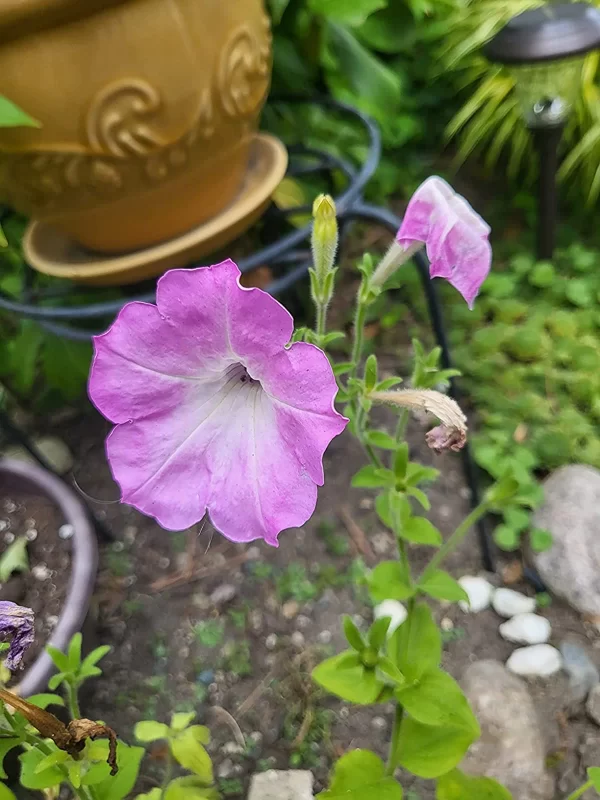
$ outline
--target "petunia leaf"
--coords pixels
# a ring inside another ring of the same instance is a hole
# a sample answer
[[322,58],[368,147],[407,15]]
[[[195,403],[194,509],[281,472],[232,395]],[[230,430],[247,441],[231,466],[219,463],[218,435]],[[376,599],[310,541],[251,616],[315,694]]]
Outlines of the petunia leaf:
[[341,757],[335,764],[329,789],[317,794],[318,800],[402,800],[403,792],[401,787],[394,778],[387,775],[384,763],[377,755],[367,750],[354,750]]

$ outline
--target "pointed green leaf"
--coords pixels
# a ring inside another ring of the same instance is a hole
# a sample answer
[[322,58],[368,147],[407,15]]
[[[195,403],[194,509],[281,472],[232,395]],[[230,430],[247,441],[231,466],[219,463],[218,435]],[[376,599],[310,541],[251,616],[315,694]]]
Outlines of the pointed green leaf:
[[410,462],[408,465],[406,475],[406,480],[407,484],[414,486],[423,481],[429,482],[434,481],[438,478],[440,473],[437,469]]
[[339,376],[343,375],[349,372],[353,369],[353,362],[339,362],[334,364],[332,368],[333,368],[334,375]]
[[21,740],[17,737],[9,737],[5,738],[0,738],[0,778],[7,778],[7,775],[3,768],[3,762],[6,755],[9,751],[21,744]]
[[378,756],[368,750],[354,750],[341,757],[335,765],[329,789],[317,794],[318,800],[402,800],[403,794],[402,789],[393,777],[387,776],[384,763]]
[[424,673],[438,667],[441,659],[442,647],[441,634],[433,618],[432,613],[427,604],[418,601],[410,611],[408,617],[398,628],[391,637],[388,652],[408,681],[418,680]]
[[177,712],[172,715],[170,726],[172,730],[178,732],[183,730],[189,726],[196,716],[196,712]]
[[409,459],[409,450],[407,442],[402,442],[397,448],[394,458],[394,473],[397,479],[402,480],[405,478]]
[[66,678],[66,673],[62,672],[59,672],[54,675],[48,680],[48,687],[51,691],[55,691],[58,687]]
[[68,660],[68,671],[75,673],[78,671],[81,661],[82,634],[79,632],[74,634],[69,644],[67,656]]
[[0,583],[6,582],[14,572],[26,572],[29,568],[29,563],[27,551],[28,541],[25,536],[19,536],[9,545],[0,557]]
[[77,789],[79,789],[81,785],[81,771],[82,761],[72,761],[67,765],[67,769],[70,781],[73,786]]
[[82,671],[90,668],[94,666],[111,651],[112,647],[108,645],[102,645],[91,651],[84,659],[82,665]]
[[398,377],[392,377],[387,379],[386,379],[377,384],[376,391],[387,391],[392,388],[402,383],[402,379]]
[[356,625],[350,616],[345,615],[343,619],[343,627],[345,636],[350,646],[355,650],[362,653],[366,645],[360,632]]
[[370,354],[366,360],[364,377],[366,390],[369,392],[373,390],[377,382],[378,374],[377,358],[374,354]]
[[396,695],[399,701],[408,713],[416,720],[426,725],[447,727],[464,728],[470,732],[476,738],[480,733],[479,726],[464,694],[456,681],[444,671],[437,667],[422,674],[418,681],[413,684],[399,687],[396,691]]
[[[94,785],[94,792],[95,800],[122,800],[132,791],[137,779],[141,761],[145,753],[143,747],[129,746],[119,739],[117,749],[117,759],[119,770],[116,776],[109,776],[104,780]],[[108,754],[108,744],[105,740],[94,744],[103,744],[103,761]]]
[[48,755],[42,758],[35,768],[35,774],[38,774],[49,768],[59,765],[70,759],[70,756],[65,751],[59,750],[55,750]]
[[51,645],[46,645],[46,651],[50,656],[57,668],[63,672],[69,672],[69,664],[67,655],[59,650],[55,647]]
[[351,484],[354,488],[375,488],[389,486],[393,484],[394,478],[393,474],[390,470],[383,468],[378,468],[372,465],[367,465],[359,470],[353,477]]
[[391,619],[388,617],[381,617],[373,622],[368,634],[370,647],[378,652],[382,648],[386,641],[387,637],[387,633],[391,623]]
[[442,570],[437,570],[425,575],[418,585],[419,590],[436,599],[457,602],[461,600],[469,602],[468,595],[459,583],[446,572]]
[[62,782],[64,775],[63,771],[56,766],[51,767],[39,773],[36,772],[38,764],[46,757],[44,753],[34,748],[21,754],[19,757],[21,764],[20,782],[25,788],[42,790],[57,786]]
[[403,601],[414,595],[415,590],[411,585],[405,569],[399,561],[386,561],[378,564],[371,573],[368,580],[369,592],[374,602],[379,603],[387,599]]
[[365,438],[368,444],[381,449],[390,450],[395,450],[397,446],[396,440],[386,432],[376,430],[378,431],[368,431]]
[[383,682],[378,679],[373,669],[366,669],[363,665],[358,654],[354,651],[346,651],[324,661],[315,668],[312,674],[313,680],[330,693],[346,701],[358,704],[367,705],[376,702],[384,686]]
[[466,728],[437,727],[421,724],[409,716],[405,716],[401,724],[396,755],[397,763],[410,772],[422,778],[431,779],[437,778],[455,768],[463,758],[470,746],[477,737]]
[[211,758],[204,747],[199,742],[191,729],[188,728],[180,733],[177,737],[172,740],[170,745],[172,754],[175,759],[182,767],[198,776],[204,783],[210,785],[213,781],[213,771]]
[[440,533],[431,522],[423,517],[413,517],[407,520],[398,533],[401,538],[412,543],[417,544],[439,547],[442,543],[442,537]]
[[413,486],[409,486],[406,490],[407,494],[415,498],[419,502],[423,509],[427,511],[430,510],[431,506],[430,502],[426,494],[421,490]]
[[145,720],[137,723],[134,729],[134,735],[136,740],[144,743],[151,742],[162,739],[168,739],[170,735],[170,729],[166,724],[150,720]]
[[48,693],[39,693],[41,694],[32,695],[27,698],[28,702],[42,709],[46,709],[48,706],[53,705],[64,706],[65,704],[64,699],[59,695]]
[[41,128],[40,122],[36,120],[3,95],[0,95],[0,127],[28,127]]
[[439,778],[437,782],[436,795],[436,800],[466,800],[470,798],[477,800],[513,800],[510,792],[493,779],[485,777],[474,777],[467,775],[456,769]]

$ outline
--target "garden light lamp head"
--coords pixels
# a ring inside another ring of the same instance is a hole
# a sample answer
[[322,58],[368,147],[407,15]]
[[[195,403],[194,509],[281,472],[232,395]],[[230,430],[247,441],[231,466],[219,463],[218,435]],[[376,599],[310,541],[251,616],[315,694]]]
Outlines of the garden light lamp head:
[[490,61],[506,65],[514,75],[516,92],[522,115],[530,128],[559,126],[563,124],[575,102],[580,88],[583,62],[586,54],[600,47],[600,10],[586,3],[546,4],[513,17],[484,48],[484,53]]

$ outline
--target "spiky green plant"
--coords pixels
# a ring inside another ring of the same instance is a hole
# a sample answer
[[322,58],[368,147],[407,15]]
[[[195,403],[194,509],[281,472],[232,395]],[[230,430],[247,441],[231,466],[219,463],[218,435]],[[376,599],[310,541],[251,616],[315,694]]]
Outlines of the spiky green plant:
[[[521,116],[514,90],[515,80],[508,70],[488,62],[482,55],[482,47],[512,17],[521,12],[545,4],[539,0],[458,0],[447,20],[447,33],[440,47],[440,62],[445,72],[455,73],[458,89],[472,89],[472,94],[448,125],[447,136],[458,140],[457,160],[461,163],[474,154],[481,155],[487,168],[492,169],[503,155],[507,160],[507,172],[510,178],[520,175],[531,181],[535,174],[535,160],[532,156],[532,141]],[[598,52],[587,55],[583,68],[580,96],[565,133],[563,147],[566,154],[558,176],[568,184],[570,191],[579,198],[585,197],[588,205],[594,204],[600,194],[600,78]]]

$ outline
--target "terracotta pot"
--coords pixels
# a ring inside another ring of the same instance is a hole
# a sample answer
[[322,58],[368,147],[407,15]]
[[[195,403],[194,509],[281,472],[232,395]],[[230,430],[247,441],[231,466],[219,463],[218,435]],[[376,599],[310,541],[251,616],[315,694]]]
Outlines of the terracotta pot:
[[3,93],[42,123],[41,129],[0,129],[0,200],[37,219],[49,222],[86,247],[108,253],[139,249],[173,238],[212,217],[228,205],[240,188],[248,161],[249,150],[268,89],[271,68],[270,25],[261,0],[2,0],[0,7],[0,71]]
[[[7,491],[14,490],[47,497],[60,509],[66,523],[73,525],[74,533],[71,542],[71,574],[63,578],[69,581],[67,595],[56,626],[47,644],[51,644],[61,650],[65,649],[73,635],[82,629],[88,610],[96,578],[98,557],[96,536],[82,501],[62,480],[35,464],[9,459],[0,459],[0,496],[6,496]],[[56,671],[51,659],[43,650],[25,673],[14,691],[25,697],[46,690],[48,679]]]

